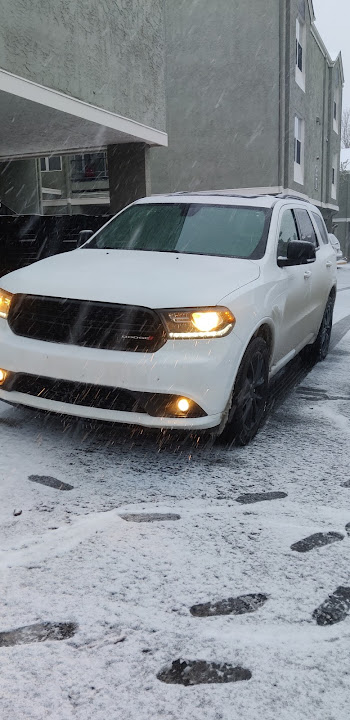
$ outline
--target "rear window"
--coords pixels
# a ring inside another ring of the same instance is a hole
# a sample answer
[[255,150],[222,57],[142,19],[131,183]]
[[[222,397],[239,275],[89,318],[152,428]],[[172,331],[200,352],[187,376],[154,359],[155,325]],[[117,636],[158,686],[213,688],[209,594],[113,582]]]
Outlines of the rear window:
[[113,220],[94,237],[84,248],[121,249],[221,256],[251,259],[260,259],[265,252],[271,214],[271,210],[266,208],[182,203],[150,203],[131,206]]

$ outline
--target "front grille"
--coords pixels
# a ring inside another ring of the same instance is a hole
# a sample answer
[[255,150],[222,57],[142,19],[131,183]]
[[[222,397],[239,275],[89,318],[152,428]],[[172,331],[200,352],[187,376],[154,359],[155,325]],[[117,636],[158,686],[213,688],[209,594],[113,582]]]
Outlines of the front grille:
[[166,343],[166,334],[159,316],[152,309],[117,304],[17,294],[12,300],[8,321],[11,329],[15,334],[29,338],[51,342],[95,348],[136,352],[155,352]]
[[[31,396],[80,406],[124,412],[145,413],[153,417],[182,417],[175,405],[180,396],[159,393],[141,392],[124,389],[52,378],[24,373],[10,373],[1,388],[7,392],[16,392]],[[192,402],[191,410],[186,414],[187,418],[205,417],[206,413],[196,403]]]

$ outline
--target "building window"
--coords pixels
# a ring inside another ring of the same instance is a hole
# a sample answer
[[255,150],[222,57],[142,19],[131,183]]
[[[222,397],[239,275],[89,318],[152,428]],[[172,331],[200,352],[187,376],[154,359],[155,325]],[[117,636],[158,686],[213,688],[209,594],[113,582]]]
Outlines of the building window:
[[340,94],[339,87],[335,88],[333,103],[333,128],[336,133],[339,134],[339,112],[340,98]]
[[101,152],[101,153],[74,155],[71,159],[71,177],[72,181],[81,182],[92,180],[104,180],[108,178],[107,159],[106,152]]
[[300,88],[305,92],[305,42],[306,34],[305,23],[301,22],[301,20],[297,17],[296,24],[296,81]]
[[56,171],[62,171],[62,160],[61,156],[51,156],[49,157],[41,157],[40,161],[41,172]]
[[296,115],[295,118],[294,145],[294,181],[300,184],[304,184],[304,121]]
[[300,19],[297,19],[296,24],[296,65],[302,73],[303,69],[303,56],[302,37],[301,24],[299,20]]
[[333,156],[332,171],[332,172],[331,195],[333,199],[336,199],[337,195],[337,176],[338,156],[336,155]]

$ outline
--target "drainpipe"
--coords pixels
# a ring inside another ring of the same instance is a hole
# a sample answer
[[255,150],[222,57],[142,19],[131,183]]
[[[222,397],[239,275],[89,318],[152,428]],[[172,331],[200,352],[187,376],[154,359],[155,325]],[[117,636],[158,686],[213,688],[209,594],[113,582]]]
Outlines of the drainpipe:
[[291,77],[291,49],[290,45],[291,27],[291,13],[290,0],[286,0],[284,23],[285,48],[284,69],[285,90],[284,101],[284,181],[282,184],[285,189],[291,187],[290,178],[290,99]]
[[[286,100],[286,50],[285,46],[286,24],[285,2],[279,2],[279,65],[280,69],[279,78],[279,136],[278,159],[278,186],[283,188],[284,184],[284,175],[286,158],[285,155],[285,122]],[[284,187],[289,187],[288,185]]]

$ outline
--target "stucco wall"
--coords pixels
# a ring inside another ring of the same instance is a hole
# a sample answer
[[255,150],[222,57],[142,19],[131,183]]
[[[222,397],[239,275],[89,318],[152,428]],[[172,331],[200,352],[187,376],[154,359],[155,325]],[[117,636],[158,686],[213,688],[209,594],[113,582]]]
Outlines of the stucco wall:
[[206,0],[166,0],[167,94],[169,149],[152,149],[152,192],[278,185],[279,105],[279,0],[251,0],[238,0],[234,2]]
[[165,131],[164,60],[164,31],[163,0],[53,0],[0,0],[0,68],[150,126]]

